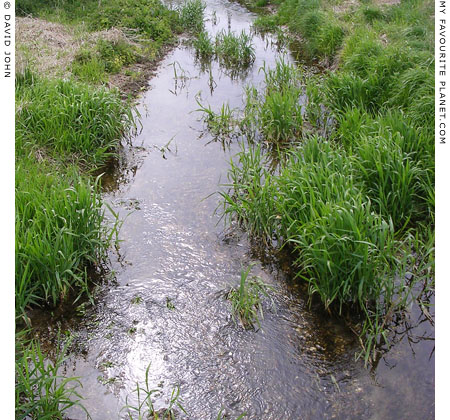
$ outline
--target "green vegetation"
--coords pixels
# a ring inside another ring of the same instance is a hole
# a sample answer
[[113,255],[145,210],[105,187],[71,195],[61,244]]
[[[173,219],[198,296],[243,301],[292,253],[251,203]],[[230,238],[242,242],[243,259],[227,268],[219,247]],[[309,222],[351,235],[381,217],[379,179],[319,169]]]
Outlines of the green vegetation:
[[236,127],[236,118],[234,114],[236,110],[231,109],[228,103],[222,105],[222,106],[218,114],[214,112],[208,104],[208,106],[202,105],[198,99],[197,100],[199,107],[196,111],[203,113],[203,119],[207,125],[208,129],[214,137],[223,139],[232,137],[235,131]]
[[288,0],[276,2],[280,5],[276,15],[264,15],[256,20],[255,24],[256,28],[266,31],[271,30],[275,31],[277,27],[279,27],[286,24],[292,34],[301,36],[304,55],[310,58],[323,58],[332,59],[341,45],[347,30],[336,18],[335,14],[331,8],[320,8],[321,2],[318,0]]
[[[222,413],[222,408],[219,412],[217,417],[216,420],[224,420],[226,419]],[[237,416],[236,420],[240,420],[244,418],[246,414],[247,413],[245,413],[241,414],[238,418]]]
[[212,39],[211,39],[206,31],[201,31],[193,41],[193,45],[195,49],[197,57],[205,61],[211,59],[215,54],[215,46]]
[[[118,226],[117,216],[111,211],[112,216],[107,219],[100,195],[99,178],[92,180],[87,171],[97,168],[116,155],[122,137],[136,126],[131,107],[121,101],[118,92],[95,88],[69,80],[48,80],[27,70],[16,78],[16,316],[28,323],[26,311],[33,306],[55,306],[70,297],[76,301],[84,293],[89,294],[89,272],[102,264],[108,249],[116,238]],[[70,385],[75,379],[63,379],[56,374],[64,358],[58,356],[54,364],[47,362],[36,340],[28,342],[21,336],[16,338],[21,349],[16,358],[17,393],[16,412],[26,418],[47,418],[62,418],[64,410],[77,403],[78,394]]]
[[199,32],[193,42],[197,57],[203,62],[209,61],[214,57],[218,60],[221,66],[225,69],[231,71],[231,75],[236,74],[243,70],[247,69],[255,61],[255,54],[254,47],[252,43],[252,35],[243,31],[239,34],[229,31],[223,30],[216,34],[215,39],[211,39],[207,33],[203,31]]
[[125,40],[109,41],[101,39],[97,42],[96,49],[92,50],[87,49],[79,51],[75,56],[72,66],[71,71],[79,80],[96,84],[103,83],[108,79],[106,73],[114,74],[119,73],[123,66],[128,66],[144,59],[144,57],[140,55],[140,51],[138,47],[124,41]]
[[261,296],[268,298],[270,298],[269,293],[272,289],[270,285],[265,284],[260,278],[255,276],[249,277],[249,273],[254,265],[250,265],[246,270],[242,269],[240,283],[238,288],[233,288],[228,292],[227,297],[231,302],[232,306],[232,313],[235,321],[239,320],[241,324],[246,328],[254,328],[255,322],[260,327],[260,322],[263,318],[263,313]]
[[65,80],[48,80],[35,75],[27,70],[24,75],[18,75],[16,81],[16,103],[17,109],[16,124],[17,148],[20,154],[25,154],[25,150],[41,148],[51,158],[57,160],[62,158],[81,161],[86,164],[98,166],[103,164],[117,152],[120,138],[128,133],[134,126],[133,116],[130,107],[123,103],[117,92],[104,89],[93,89],[87,85]]
[[16,3],[16,12],[18,16],[25,16],[30,15],[70,25],[84,23],[90,31],[109,29],[113,27],[122,28],[133,31],[149,42],[148,46],[158,48],[168,41],[172,40],[176,31],[181,30],[177,12],[169,10],[158,0],[110,0],[101,2],[93,0],[19,0]]
[[180,389],[177,385],[172,391],[169,404],[167,408],[162,410],[157,411],[154,407],[152,399],[154,395],[160,393],[160,389],[150,389],[149,382],[149,373],[150,365],[148,365],[145,374],[145,385],[143,386],[137,383],[133,394],[136,394],[137,402],[132,404],[128,402],[129,400],[128,395],[126,399],[126,404],[121,411],[126,411],[127,418],[139,420],[149,419],[150,418],[154,420],[174,420],[178,417],[176,414],[178,409],[187,414],[182,405],[180,399]]
[[228,104],[223,105],[217,114],[210,107],[203,105],[198,101],[200,107],[197,111],[203,112],[205,121],[209,130],[215,137],[230,138],[239,134],[244,135],[248,139],[263,141],[275,144],[286,142],[296,139],[302,132],[303,121],[301,99],[303,88],[301,73],[296,67],[282,60],[277,62],[274,69],[268,69],[265,65],[261,68],[265,77],[265,88],[260,91],[256,88],[251,86],[246,89],[245,106],[242,115],[238,115],[238,110],[231,110]]
[[[134,118],[129,106],[121,101],[118,92],[98,89],[69,80],[49,80],[27,71],[16,76],[16,193],[15,197],[16,215],[16,281],[15,286],[16,316],[28,324],[27,310],[34,306],[56,306],[70,297],[76,301],[84,293],[89,294],[89,271],[98,268],[102,263],[117,233],[118,225],[117,217],[111,210],[112,218],[107,219],[100,195],[99,180],[89,176],[88,169],[95,169],[116,155],[121,137],[134,127]],[[59,372],[66,352],[65,346],[52,362],[48,361],[37,340],[28,341],[22,333],[16,337],[16,418],[63,418],[64,411],[79,402],[80,396],[73,385],[80,384],[76,378],[63,378]]]
[[[193,35],[204,28],[204,4],[199,0],[190,0],[176,10],[170,10],[159,0],[110,0],[102,2],[95,0],[19,0],[16,4],[16,12],[18,16],[26,16],[30,15],[62,24],[73,37],[74,48],[79,49],[74,55],[72,64],[68,70],[80,81],[96,84],[105,84],[111,80],[111,76],[120,72],[126,76],[128,72],[121,70],[125,68],[133,73],[136,64],[150,64],[162,56],[166,46],[174,43],[178,34],[185,31]],[[145,84],[145,76],[136,79],[130,81]],[[81,49],[76,40],[84,40],[81,44]],[[130,92],[120,92],[125,94]]]
[[38,165],[29,158],[25,158],[17,163],[16,172],[16,310],[23,313],[28,306],[47,304],[54,306],[67,297],[70,291],[88,292],[88,268],[96,266],[102,261],[113,238],[116,228],[107,226],[98,189],[98,182],[91,183],[89,179],[78,174],[73,170],[63,175],[50,165]]
[[255,88],[246,90],[246,101],[243,120],[241,124],[245,133],[252,137],[251,131],[256,127],[260,127],[259,133],[264,140],[273,143],[285,142],[294,139],[301,134],[303,125],[302,108],[300,101],[302,90],[301,73],[292,65],[290,65],[283,61],[278,61],[274,69],[267,69],[265,65],[260,69],[264,72],[265,80],[265,88],[262,92],[258,92]]
[[86,411],[80,401],[81,397],[77,389],[82,386],[77,377],[65,378],[60,374],[68,344],[60,350],[53,361],[49,361],[37,341],[26,341],[22,335],[16,335],[15,400],[16,406],[15,418],[19,420],[32,419],[62,419],[62,413],[76,404]]
[[107,226],[99,191],[98,180],[92,180],[80,171],[80,165],[87,168],[97,167],[116,155],[121,137],[134,127],[134,120],[130,108],[121,101],[117,92],[91,88],[71,81],[47,80],[27,71],[16,78],[16,310],[22,314],[28,306],[34,304],[47,304],[56,305],[67,296],[72,289],[87,291],[88,278],[87,270],[100,264],[116,233],[117,225]]
[[[39,17],[62,25],[52,27],[74,51],[69,51],[70,68],[61,68],[58,75],[70,71],[74,77],[67,79],[49,79],[28,67],[16,76],[16,318],[29,324],[27,311],[34,306],[56,306],[68,299],[77,301],[83,293],[89,294],[90,275],[101,266],[109,248],[117,238],[119,223],[116,214],[110,209],[111,217],[107,217],[100,193],[100,178],[92,179],[91,173],[117,157],[121,140],[135,129],[138,112],[122,98],[130,92],[97,87],[108,82],[112,74],[135,75],[134,64],[147,63],[159,57],[165,47],[183,30],[194,33],[202,29],[204,4],[198,0],[189,1],[178,10],[170,10],[158,0],[115,0],[104,2],[96,0],[21,0],[16,3],[17,15]],[[17,387],[16,410],[20,418],[63,418],[65,410],[78,402],[79,396],[70,384],[78,380],[60,378],[57,374],[63,359],[59,356],[54,364],[48,363],[36,340],[26,341],[21,334],[16,340],[21,348],[17,353],[16,364]],[[137,297],[132,303],[140,303]],[[137,330],[131,327],[130,334]]]
[[206,6],[202,0],[189,0],[184,3],[180,10],[180,20],[183,28],[189,32],[194,33],[201,33],[204,28],[204,11]]
[[[308,283],[311,297],[318,296],[327,310],[340,314],[349,310],[362,314],[361,338],[366,362],[375,359],[376,345],[388,343],[389,323],[393,313],[401,312],[414,298],[415,285],[424,284],[433,289],[434,239],[434,90],[431,3],[425,0],[414,0],[380,8],[366,4],[353,10],[354,20],[344,6],[334,14],[325,2],[288,0],[281,3],[276,15],[269,18],[275,22],[288,24],[290,31],[301,34],[304,48],[313,56],[337,60],[337,70],[310,77],[304,76],[292,66],[280,60],[274,69],[264,68],[266,89],[247,87],[243,112],[228,125],[238,126],[244,146],[231,165],[229,173],[230,191],[222,192],[224,217],[229,221],[236,220],[255,237],[267,243],[289,248],[298,277]],[[279,154],[277,169],[273,169],[273,154],[267,154],[267,144],[280,151],[283,143],[285,152]],[[210,110],[206,120],[220,125],[224,119]]]
[[255,58],[254,48],[251,42],[252,36],[243,31],[238,35],[232,32],[221,31],[216,35],[215,44],[215,52],[219,59],[226,67],[231,68],[239,66],[247,66],[253,62]]
[[[132,394],[135,395],[135,402],[133,403],[129,402],[130,395],[126,397],[126,403],[121,412],[126,412],[126,418],[132,420],[144,420],[148,419],[157,420],[175,420],[180,418],[181,412],[188,415],[183,406],[180,395],[180,386],[173,387],[167,408],[158,410],[155,409],[153,399],[161,394],[161,390],[157,388],[151,390],[149,383],[149,377],[150,363],[146,369],[144,385],[136,382],[136,387]],[[222,415],[222,410],[220,410],[217,417],[217,420],[225,419]],[[235,420],[241,420],[245,415],[244,413]]]

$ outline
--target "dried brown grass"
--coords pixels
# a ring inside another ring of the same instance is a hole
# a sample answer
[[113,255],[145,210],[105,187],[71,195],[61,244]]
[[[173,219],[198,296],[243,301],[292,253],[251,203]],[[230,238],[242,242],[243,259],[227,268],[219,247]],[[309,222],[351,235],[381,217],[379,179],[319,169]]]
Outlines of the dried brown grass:
[[16,72],[23,71],[24,68],[31,65],[36,72],[44,74],[48,76],[68,76],[70,73],[70,66],[78,51],[83,48],[91,46],[101,39],[109,41],[124,41],[131,44],[136,44],[125,35],[123,31],[117,28],[113,28],[97,32],[89,32],[81,26],[71,27],[62,24],[50,22],[39,18],[23,17],[16,17]]

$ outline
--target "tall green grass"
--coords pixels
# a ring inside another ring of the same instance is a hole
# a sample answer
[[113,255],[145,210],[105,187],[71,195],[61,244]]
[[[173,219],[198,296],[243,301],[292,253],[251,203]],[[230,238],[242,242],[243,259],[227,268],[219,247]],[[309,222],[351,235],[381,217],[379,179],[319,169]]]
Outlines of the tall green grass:
[[100,265],[112,241],[117,225],[108,226],[99,191],[99,180],[91,180],[80,172],[80,165],[87,169],[94,169],[116,155],[123,135],[136,125],[131,107],[123,102],[116,92],[94,88],[70,81],[44,79],[27,70],[16,77],[16,300],[16,308],[19,313],[36,304],[56,305],[71,292],[88,291],[88,269]]
[[330,61],[334,58],[342,43],[347,29],[336,18],[333,12],[320,7],[321,3],[319,0],[288,0],[279,2],[278,14],[274,17],[263,18],[257,21],[257,26],[274,30],[279,26],[283,25],[287,25],[291,33],[301,36],[301,42],[304,55],[310,58],[328,59]]
[[292,152],[277,176],[272,175],[265,167],[260,146],[239,153],[239,165],[233,163],[230,172],[232,193],[224,193],[224,211],[229,221],[236,217],[252,233],[291,247],[297,255],[295,262],[300,277],[309,283],[311,294],[317,293],[327,308],[335,302],[341,310],[342,305],[357,303],[362,309],[368,300],[376,300],[380,295],[386,278],[393,268],[393,256],[396,245],[393,226],[378,215],[363,192],[352,160],[333,149],[331,145],[316,138],[312,138],[304,142],[301,149]]
[[[369,12],[360,14],[371,22],[371,27],[358,22],[341,44],[339,70],[308,78],[299,77],[284,63],[277,63],[273,69],[263,68],[266,88],[248,87],[245,92],[246,100],[240,125],[242,133],[249,144],[230,163],[228,192],[222,192],[224,216],[228,222],[236,220],[253,236],[271,245],[288,247],[292,253],[297,276],[308,283],[311,296],[317,295],[328,310],[340,313],[345,309],[355,308],[365,318],[362,336],[366,362],[372,358],[378,344],[389,341],[387,335],[389,314],[403,310],[411,299],[414,282],[428,282],[432,273],[432,235],[434,223],[434,145],[432,133],[434,125],[432,56],[421,47],[417,48],[407,42],[408,30],[388,44],[380,34],[379,20],[404,29],[411,24],[407,5],[400,5],[395,19]],[[304,14],[295,21],[311,36],[323,27],[323,15],[317,2],[302,2]],[[291,149],[280,155],[278,168],[274,171],[263,143],[252,146],[253,139],[265,140],[276,139],[277,144],[282,138],[290,140]],[[424,274],[416,272],[411,257],[420,248],[431,271]],[[294,11],[294,2],[288,0],[281,5],[279,17],[287,9]],[[419,238],[416,233],[425,225],[429,226],[427,233]],[[406,283],[405,274],[415,271],[413,281]],[[299,120],[291,109],[298,109]],[[329,137],[311,136],[311,132]],[[421,2],[414,2],[414,8],[418,8]]]
[[98,181],[91,181],[85,176],[80,176],[74,168],[63,174],[50,165],[38,164],[30,158],[23,158],[16,164],[16,310],[23,312],[29,306],[39,304],[49,304],[54,306],[69,295],[70,291],[87,291],[89,277],[86,269],[100,265],[112,241],[116,228],[108,225],[99,190]]
[[[131,107],[122,101],[116,92],[98,89],[71,81],[46,80],[28,70],[16,76],[16,117],[15,226],[16,230],[15,255],[15,296],[17,317],[28,323],[27,311],[34,306],[55,306],[70,297],[76,300],[83,293],[89,293],[90,274],[102,265],[108,249],[116,238],[118,223],[117,216],[113,213],[107,219],[100,193],[99,178],[91,179],[87,173],[117,154],[121,139],[135,124]],[[62,418],[65,410],[78,402],[79,396],[72,386],[77,380],[64,378],[58,373],[64,358],[60,354],[54,362],[48,361],[36,341],[31,341],[19,350],[16,360],[16,418]]]
[[[429,281],[432,271],[424,274],[410,258],[420,248],[424,253],[422,264],[430,264],[432,240],[426,236],[415,242],[410,229],[405,235],[401,230],[408,222],[415,204],[410,182],[402,183],[405,171],[412,171],[412,163],[403,161],[397,156],[401,149],[385,144],[367,153],[368,161],[362,160],[362,150],[367,152],[365,144],[355,155],[347,155],[343,148],[316,137],[303,139],[302,145],[289,151],[276,172],[269,169],[267,156],[259,144],[242,150],[231,164],[229,172],[229,191],[221,193],[223,200],[223,215],[228,223],[236,221],[253,236],[272,246],[288,247],[293,256],[293,262],[298,278],[308,283],[311,297],[318,296],[327,310],[339,314],[352,308],[364,316],[363,343],[366,362],[371,359],[375,343],[387,343],[387,317],[394,312],[403,310],[412,300],[412,291],[416,282]],[[386,167],[383,175],[365,172],[377,167],[378,162]],[[387,166],[383,154],[392,160],[390,165],[404,166],[403,170]],[[406,282],[406,274],[413,272],[413,281]],[[392,177],[391,182],[383,182],[384,178]],[[422,213],[419,220],[427,220]],[[374,143],[380,138],[373,137]]]
[[17,145],[19,151],[25,148],[42,148],[52,157],[82,160],[88,164],[100,166],[117,153],[121,137],[127,135],[135,125],[132,109],[122,101],[118,93],[104,88],[93,89],[89,86],[68,80],[49,80],[34,75],[29,70],[22,75],[17,75],[16,80],[16,134],[19,141]]

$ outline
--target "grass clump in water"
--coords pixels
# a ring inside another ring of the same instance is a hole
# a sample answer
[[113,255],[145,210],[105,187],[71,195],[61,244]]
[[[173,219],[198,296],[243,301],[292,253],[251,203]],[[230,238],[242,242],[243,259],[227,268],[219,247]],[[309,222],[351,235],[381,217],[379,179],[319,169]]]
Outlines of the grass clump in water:
[[255,60],[255,53],[251,35],[243,31],[238,35],[233,32],[223,30],[217,34],[215,40],[215,53],[223,65],[228,68],[247,67]]
[[249,277],[249,273],[254,265],[250,265],[246,270],[242,269],[239,287],[233,288],[228,292],[227,297],[231,302],[232,306],[232,314],[235,321],[239,320],[239,321],[244,328],[254,328],[255,323],[260,327],[260,322],[263,318],[262,297],[270,298],[269,291],[273,290],[272,287],[264,283],[260,278],[255,276]]
[[166,409],[158,410],[155,409],[153,400],[154,396],[160,393],[160,389],[151,389],[149,383],[149,373],[150,365],[146,368],[144,386],[143,386],[136,382],[136,388],[132,393],[136,395],[137,401],[134,403],[129,403],[129,396],[126,397],[126,404],[121,411],[126,411],[127,417],[132,420],[142,420],[146,419],[159,420],[174,420],[178,418],[177,409],[181,410],[185,414],[187,414],[181,403],[180,396],[180,387],[175,387],[172,391],[168,407]]
[[231,109],[228,103],[222,105],[222,106],[218,114],[214,112],[209,105],[207,106],[201,104],[199,100],[196,100],[200,108],[196,110],[203,113],[203,118],[207,125],[208,129],[215,138],[221,138],[222,140],[231,138],[235,133],[236,123],[235,110]]
[[204,11],[206,7],[205,3],[201,0],[189,0],[184,3],[179,12],[181,24],[183,28],[187,31],[191,33],[201,33],[204,29]]
[[244,116],[241,124],[244,132],[251,139],[252,133],[257,126],[262,140],[272,143],[288,142],[295,139],[302,133],[303,117],[301,98],[303,86],[302,85],[301,74],[298,69],[294,66],[285,62],[283,59],[276,63],[275,69],[268,69],[265,65],[260,69],[264,72],[265,85],[265,89],[259,91],[255,88],[247,89],[246,100],[246,104],[244,110]]
[[205,31],[199,32],[193,42],[193,46],[195,50],[196,56],[204,64],[214,58],[218,60],[221,67],[229,72],[230,77],[233,78],[241,74],[245,74],[245,70],[248,70],[255,59],[255,51],[252,42],[252,35],[244,31],[239,34],[229,31],[222,30],[212,39]]
[[200,111],[204,112],[208,127],[215,136],[229,137],[230,132],[235,132],[235,127],[239,127],[238,131],[250,141],[258,141],[267,142],[272,144],[285,143],[296,139],[301,135],[303,126],[303,107],[301,100],[303,89],[301,73],[292,65],[280,59],[273,70],[263,66],[260,70],[264,72],[265,80],[265,88],[259,90],[253,86],[246,87],[245,106],[241,115],[229,109],[227,105],[223,106],[220,113],[216,113],[209,108],[200,104]]
[[211,39],[206,31],[201,31],[193,41],[193,45],[195,49],[197,57],[204,61],[212,58],[215,54],[215,46],[212,39]]
[[87,413],[81,402],[82,398],[77,389],[82,386],[78,377],[67,378],[61,375],[67,348],[67,343],[56,355],[54,361],[49,361],[42,351],[38,342],[33,340],[29,341],[25,339],[22,334],[16,335],[15,398],[16,413],[15,418],[19,420],[61,418],[68,409],[76,405]]

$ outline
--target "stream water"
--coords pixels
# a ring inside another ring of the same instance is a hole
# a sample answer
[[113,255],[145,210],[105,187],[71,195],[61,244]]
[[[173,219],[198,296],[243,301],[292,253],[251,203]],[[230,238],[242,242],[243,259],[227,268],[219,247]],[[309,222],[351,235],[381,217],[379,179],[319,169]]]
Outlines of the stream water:
[[[94,420],[110,420],[124,417],[123,405],[135,401],[136,382],[144,383],[146,369],[149,365],[149,388],[160,390],[152,396],[157,408],[167,407],[172,390],[179,385],[181,400],[190,420],[215,420],[221,408],[226,418],[235,419],[244,412],[246,419],[428,419],[434,418],[434,353],[433,328],[420,312],[413,309],[394,345],[371,372],[353,356],[360,349],[357,339],[343,324],[309,308],[305,290],[275,265],[262,265],[242,232],[227,233],[215,210],[220,200],[215,192],[224,187],[230,157],[240,149],[236,143],[225,149],[205,132],[196,100],[198,95],[215,110],[227,101],[231,108],[242,106],[243,85],[262,83],[263,76],[259,69],[265,63],[270,67],[281,54],[273,40],[255,35],[253,39],[256,61],[246,73],[231,75],[214,61],[207,72],[196,60],[192,48],[182,43],[161,62],[158,73],[149,83],[149,89],[140,100],[139,109],[142,115],[142,131],[125,150],[114,176],[105,176],[105,199],[123,219],[119,255],[111,254],[112,278],[101,286],[96,305],[72,320],[73,346],[76,351],[67,361],[65,374],[80,376],[85,406]],[[274,298],[275,310],[265,301],[265,315],[259,330],[246,330],[233,321],[225,292],[239,283],[241,268],[255,262],[253,272],[275,288]],[[234,31],[249,30],[254,16],[239,4],[221,0],[207,0],[207,31],[212,34],[224,28]],[[85,418],[82,411],[75,409],[69,414],[72,419]]]

